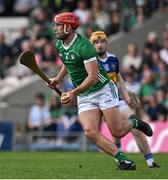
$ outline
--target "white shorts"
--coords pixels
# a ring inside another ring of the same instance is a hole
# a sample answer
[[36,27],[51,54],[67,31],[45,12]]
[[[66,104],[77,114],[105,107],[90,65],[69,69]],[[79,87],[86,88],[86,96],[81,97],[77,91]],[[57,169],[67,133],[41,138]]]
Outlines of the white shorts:
[[119,105],[118,91],[116,85],[112,82],[110,82],[102,88],[97,91],[90,94],[86,96],[79,96],[77,97],[78,107],[78,114],[80,114],[82,112],[94,109],[99,109],[103,110],[109,108],[114,107]]
[[125,111],[128,107],[127,103],[123,100],[119,100],[119,108],[120,112],[121,112]]

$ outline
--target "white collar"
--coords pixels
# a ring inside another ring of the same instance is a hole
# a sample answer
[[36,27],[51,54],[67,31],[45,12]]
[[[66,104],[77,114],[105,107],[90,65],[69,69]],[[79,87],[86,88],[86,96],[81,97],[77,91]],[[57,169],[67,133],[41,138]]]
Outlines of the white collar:
[[68,45],[69,46],[64,46],[63,42],[62,40],[62,45],[65,50],[68,50],[72,45],[75,41],[77,37],[77,34],[75,34],[74,38],[72,40]]

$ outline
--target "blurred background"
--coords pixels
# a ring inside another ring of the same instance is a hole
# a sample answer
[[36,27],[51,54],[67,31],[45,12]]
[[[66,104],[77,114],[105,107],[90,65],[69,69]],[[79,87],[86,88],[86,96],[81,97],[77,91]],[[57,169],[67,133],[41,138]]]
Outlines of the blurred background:
[[[88,37],[95,31],[100,30],[105,31],[108,36],[109,51],[117,55],[120,61],[120,69],[125,81],[128,90],[137,94],[142,102],[142,112],[143,120],[150,122],[154,132],[154,136],[148,139],[152,152],[168,152],[168,135],[168,30],[168,0],[64,0],[0,0],[0,149],[17,151],[22,150],[77,150],[81,151],[92,150],[97,150],[97,148],[85,138],[78,120],[76,105],[70,106],[62,106],[59,98],[53,91],[46,87],[45,83],[25,67],[18,62],[18,58],[21,52],[25,50],[33,50],[36,55],[36,61],[43,71],[50,77],[55,76],[61,67],[61,62],[57,52],[54,46],[56,41],[52,28],[52,21],[54,16],[58,13],[65,11],[72,11],[79,17],[80,25],[78,32],[82,35]],[[123,138],[122,143],[123,150],[127,152],[138,152],[137,145],[130,134]],[[63,91],[67,91],[74,88],[68,76],[62,83],[59,88]],[[110,138],[107,132],[108,131],[103,122],[101,128],[102,132]]]

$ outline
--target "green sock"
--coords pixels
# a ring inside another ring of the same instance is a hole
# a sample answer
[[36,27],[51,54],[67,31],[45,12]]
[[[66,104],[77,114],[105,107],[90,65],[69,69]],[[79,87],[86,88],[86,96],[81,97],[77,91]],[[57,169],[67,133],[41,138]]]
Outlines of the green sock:
[[138,121],[135,115],[133,113],[129,118],[130,123],[132,124],[133,128],[137,128],[138,126]]
[[124,152],[118,151],[116,155],[113,157],[119,161],[124,160],[130,160],[122,153]]

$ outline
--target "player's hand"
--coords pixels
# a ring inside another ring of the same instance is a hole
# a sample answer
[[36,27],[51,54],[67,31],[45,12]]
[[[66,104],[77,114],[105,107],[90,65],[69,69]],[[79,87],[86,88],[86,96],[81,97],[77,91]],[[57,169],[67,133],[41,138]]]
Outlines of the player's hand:
[[51,78],[50,81],[50,83],[46,85],[52,89],[55,89],[55,86],[59,84],[59,80],[56,76],[55,78]]
[[61,103],[64,104],[68,104],[73,102],[75,97],[74,93],[71,91],[69,92],[63,93],[61,97]]

